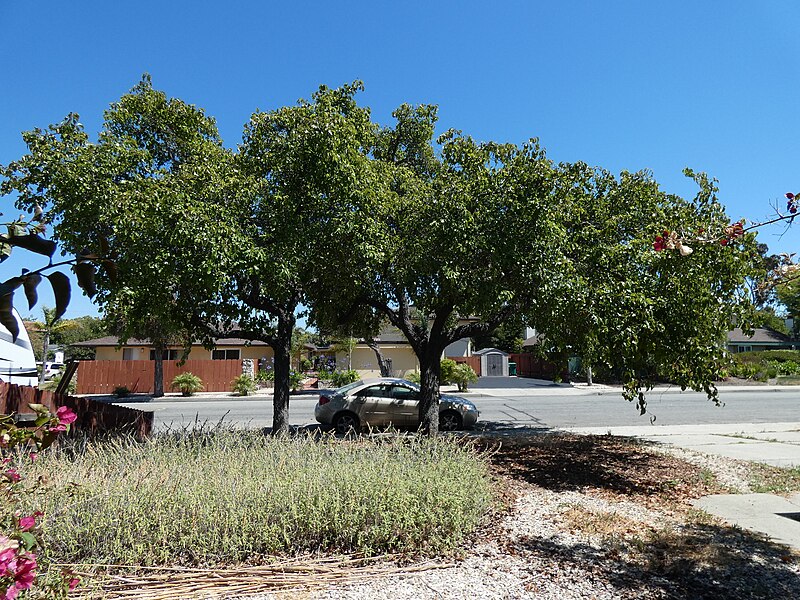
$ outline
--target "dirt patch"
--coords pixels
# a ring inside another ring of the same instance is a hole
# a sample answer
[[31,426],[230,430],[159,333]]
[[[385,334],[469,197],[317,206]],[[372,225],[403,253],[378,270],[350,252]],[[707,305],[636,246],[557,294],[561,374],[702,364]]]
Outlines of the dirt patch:
[[688,504],[689,500],[706,495],[727,492],[726,488],[720,485],[708,470],[675,457],[653,451],[648,443],[629,438],[606,436],[587,436],[568,434],[548,434],[530,438],[521,443],[504,443],[491,456],[491,463],[497,475],[555,491],[575,491],[612,498],[634,500],[661,507]]

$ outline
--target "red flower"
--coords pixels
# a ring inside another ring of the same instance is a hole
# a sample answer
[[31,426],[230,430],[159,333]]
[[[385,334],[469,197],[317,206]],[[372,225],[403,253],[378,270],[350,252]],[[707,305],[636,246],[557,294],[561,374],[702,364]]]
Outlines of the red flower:
[[666,249],[666,244],[665,239],[661,236],[656,236],[655,240],[653,244],[653,247],[655,251],[662,251]]
[[727,238],[723,238],[719,240],[720,245],[724,246],[728,246],[727,245],[729,241]]
[[795,196],[793,193],[789,192],[790,193],[786,193],[785,196],[787,199],[792,200],[796,197]]

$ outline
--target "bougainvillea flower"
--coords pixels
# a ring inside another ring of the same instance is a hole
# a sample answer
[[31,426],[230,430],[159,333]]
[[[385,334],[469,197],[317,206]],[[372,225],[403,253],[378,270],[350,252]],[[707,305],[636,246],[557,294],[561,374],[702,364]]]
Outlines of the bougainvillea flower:
[[18,559],[18,565],[14,577],[16,587],[22,590],[30,589],[35,577],[35,571],[37,566],[36,555],[33,553],[27,553]]
[[24,531],[28,531],[33,528],[36,524],[36,516],[27,516],[25,517],[21,517],[18,522],[20,530]]
[[725,246],[727,246],[729,240],[727,238],[723,238],[719,240],[720,245]]
[[21,478],[19,474],[15,468],[11,468],[1,474],[9,481],[13,483],[19,482]]
[[693,251],[694,250],[690,247],[686,245],[680,245],[679,247],[679,251],[682,256],[686,256],[690,255]]
[[785,196],[787,199],[792,200],[796,197],[795,196],[793,193],[789,192],[790,193],[786,193]]
[[655,240],[653,244],[653,247],[655,251],[662,251],[666,249],[666,247],[664,239],[662,236],[656,236]]
[[75,413],[69,408],[65,406],[62,406],[57,409],[56,414],[58,418],[61,425],[68,425],[76,421],[77,417]]

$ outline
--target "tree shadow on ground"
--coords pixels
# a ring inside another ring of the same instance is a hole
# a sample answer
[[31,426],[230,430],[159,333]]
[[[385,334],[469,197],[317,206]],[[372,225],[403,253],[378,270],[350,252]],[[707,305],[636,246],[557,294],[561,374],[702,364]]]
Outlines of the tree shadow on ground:
[[[505,440],[490,453],[490,461],[498,474],[555,492],[575,491],[609,500],[634,502],[670,515],[660,524],[637,523],[630,528],[615,512],[596,512],[589,506],[572,506],[569,518],[562,514],[568,529],[577,530],[593,542],[572,542],[573,536],[543,538],[532,536],[507,540],[507,550],[513,554],[530,554],[537,558],[580,569],[612,586],[621,597],[634,598],[716,599],[793,598],[799,594],[798,554],[759,535],[720,524],[704,513],[690,508],[689,499],[725,491],[707,471],[678,458],[652,451],[653,443],[612,436],[587,436],[559,433],[541,434]],[[593,528],[592,520],[599,518],[606,529]],[[493,449],[491,440],[485,440],[486,449]]]
[[581,491],[594,488],[619,495],[653,497],[668,493],[672,499],[677,496],[694,497],[727,491],[703,476],[701,469],[682,460],[650,451],[651,443],[627,438],[608,436],[590,436],[541,432],[538,436],[503,440],[503,444],[493,452],[491,462],[499,473],[553,491]]
[[797,558],[785,549],[758,536],[727,527],[708,525],[698,525],[666,534],[660,534],[648,539],[607,539],[595,546],[584,543],[563,544],[551,539],[528,537],[509,542],[509,550],[515,554],[534,553],[590,573],[590,577],[602,580],[615,589],[621,597],[687,599],[764,599],[795,598],[800,587],[800,577],[792,566]]

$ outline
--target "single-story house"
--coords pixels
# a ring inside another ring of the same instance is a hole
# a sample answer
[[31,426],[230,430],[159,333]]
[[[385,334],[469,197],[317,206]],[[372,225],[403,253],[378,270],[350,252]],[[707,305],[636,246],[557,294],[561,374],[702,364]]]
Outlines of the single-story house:
[[[193,344],[188,358],[192,360],[229,360],[246,359],[271,361],[273,354],[272,348],[263,341],[249,341],[240,338],[216,339],[214,349],[208,350],[198,343]],[[74,346],[95,348],[95,360],[133,361],[142,360],[154,360],[155,352],[149,340],[131,338],[124,345],[120,346],[118,337],[113,335],[72,344]],[[183,352],[183,347],[179,345],[171,345],[163,354],[163,359],[172,361],[180,360]]]
[[790,336],[773,330],[768,328],[755,328],[752,335],[745,335],[741,328],[735,328],[728,332],[726,348],[732,353],[755,351],[787,349],[798,349],[800,346],[800,342],[793,340]]
[[[410,344],[403,333],[396,327],[387,324],[373,340],[384,359],[389,361],[391,374],[396,377],[404,377],[411,373],[420,370],[419,362]],[[347,369],[350,365],[359,375],[363,379],[380,377],[380,369],[375,351],[369,346],[365,340],[361,339],[355,346],[351,355],[342,350],[334,352],[330,346],[315,348],[312,352],[312,360],[324,361],[328,359],[333,361],[337,369]],[[447,346],[442,357],[472,357],[472,345],[471,340],[467,338],[455,342]]]

